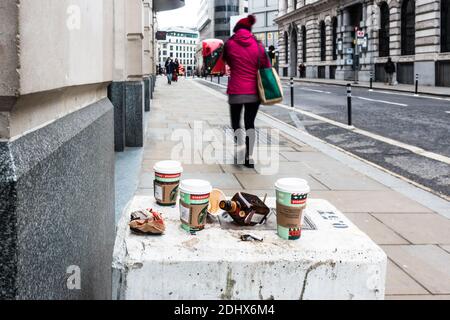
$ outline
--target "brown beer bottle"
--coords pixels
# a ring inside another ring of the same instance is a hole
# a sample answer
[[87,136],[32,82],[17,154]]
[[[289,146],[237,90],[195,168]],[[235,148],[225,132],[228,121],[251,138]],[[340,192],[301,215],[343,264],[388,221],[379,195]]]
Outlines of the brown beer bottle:
[[231,200],[227,200],[221,201],[219,205],[221,209],[229,213],[232,218],[238,225],[247,226],[254,226],[263,223],[270,212],[270,210],[259,197],[250,194],[244,193],[237,193]]

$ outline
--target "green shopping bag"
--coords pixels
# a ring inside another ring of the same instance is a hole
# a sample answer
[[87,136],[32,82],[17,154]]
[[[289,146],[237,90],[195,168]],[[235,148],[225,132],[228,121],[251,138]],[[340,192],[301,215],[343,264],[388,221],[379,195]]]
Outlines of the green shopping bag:
[[[259,55],[258,56],[258,62],[259,68],[257,78],[259,96],[263,105],[271,105],[283,102],[283,91],[281,82],[279,77],[276,71],[273,67],[267,68],[262,68]],[[257,42],[258,48],[260,44]]]

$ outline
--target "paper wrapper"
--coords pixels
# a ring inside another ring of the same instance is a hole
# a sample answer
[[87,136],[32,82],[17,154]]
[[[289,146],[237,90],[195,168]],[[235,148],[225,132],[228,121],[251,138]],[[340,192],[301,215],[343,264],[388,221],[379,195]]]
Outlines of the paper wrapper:
[[136,211],[131,214],[131,221],[129,224],[131,230],[137,233],[142,234],[148,234],[159,235],[163,234],[165,230],[165,226],[163,218],[162,219],[161,214],[151,209],[142,210]]

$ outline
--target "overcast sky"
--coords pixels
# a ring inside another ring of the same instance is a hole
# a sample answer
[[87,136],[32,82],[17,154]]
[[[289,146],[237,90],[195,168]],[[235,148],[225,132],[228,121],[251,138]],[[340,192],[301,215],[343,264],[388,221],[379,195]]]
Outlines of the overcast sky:
[[173,26],[197,27],[197,19],[198,12],[200,5],[200,0],[186,0],[186,5],[179,9],[167,11],[162,12],[158,13],[158,28],[165,28]]

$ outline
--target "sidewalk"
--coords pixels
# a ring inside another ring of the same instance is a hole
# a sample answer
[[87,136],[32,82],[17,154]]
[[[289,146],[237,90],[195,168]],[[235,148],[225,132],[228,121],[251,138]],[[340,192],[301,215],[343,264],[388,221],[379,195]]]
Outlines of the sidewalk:
[[[360,80],[358,84],[354,84],[353,81],[349,81],[330,79],[304,78],[299,78],[295,77],[294,80],[296,82],[300,82],[321,84],[334,85],[345,86],[349,83],[351,83],[353,87],[369,88],[370,84],[369,82],[361,81]],[[415,85],[399,84],[392,86],[386,85],[381,82],[373,82],[373,89],[380,90],[394,91],[411,93],[414,94],[415,90]],[[450,87],[422,86],[420,84],[420,78],[418,90],[419,94],[424,94],[440,96],[445,96],[450,97]],[[286,81],[290,80],[290,77],[281,77],[282,80]]]
[[[279,169],[277,173],[270,175],[261,175],[257,171],[228,164],[183,164],[185,171],[182,178],[193,178],[206,179],[229,196],[243,190],[263,197],[266,193],[270,196],[274,196],[273,184],[279,177],[298,176],[308,180],[312,188],[311,198],[327,199],[340,210],[386,252],[389,257],[386,290],[386,299],[450,299],[450,221],[442,216],[356,171],[327,155],[305,144],[280,134]],[[153,165],[158,161],[171,158],[172,148],[180,142],[171,141],[171,137],[174,132],[186,136],[201,122],[203,130],[228,128],[229,123],[228,107],[224,96],[201,85],[201,80],[183,79],[169,87],[162,78],[158,78],[153,104],[149,120],[140,180],[136,195],[153,195]],[[270,125],[259,118],[256,125],[260,129],[271,129]],[[201,161],[204,157],[198,150],[192,155]],[[176,128],[184,130],[175,132]]]

